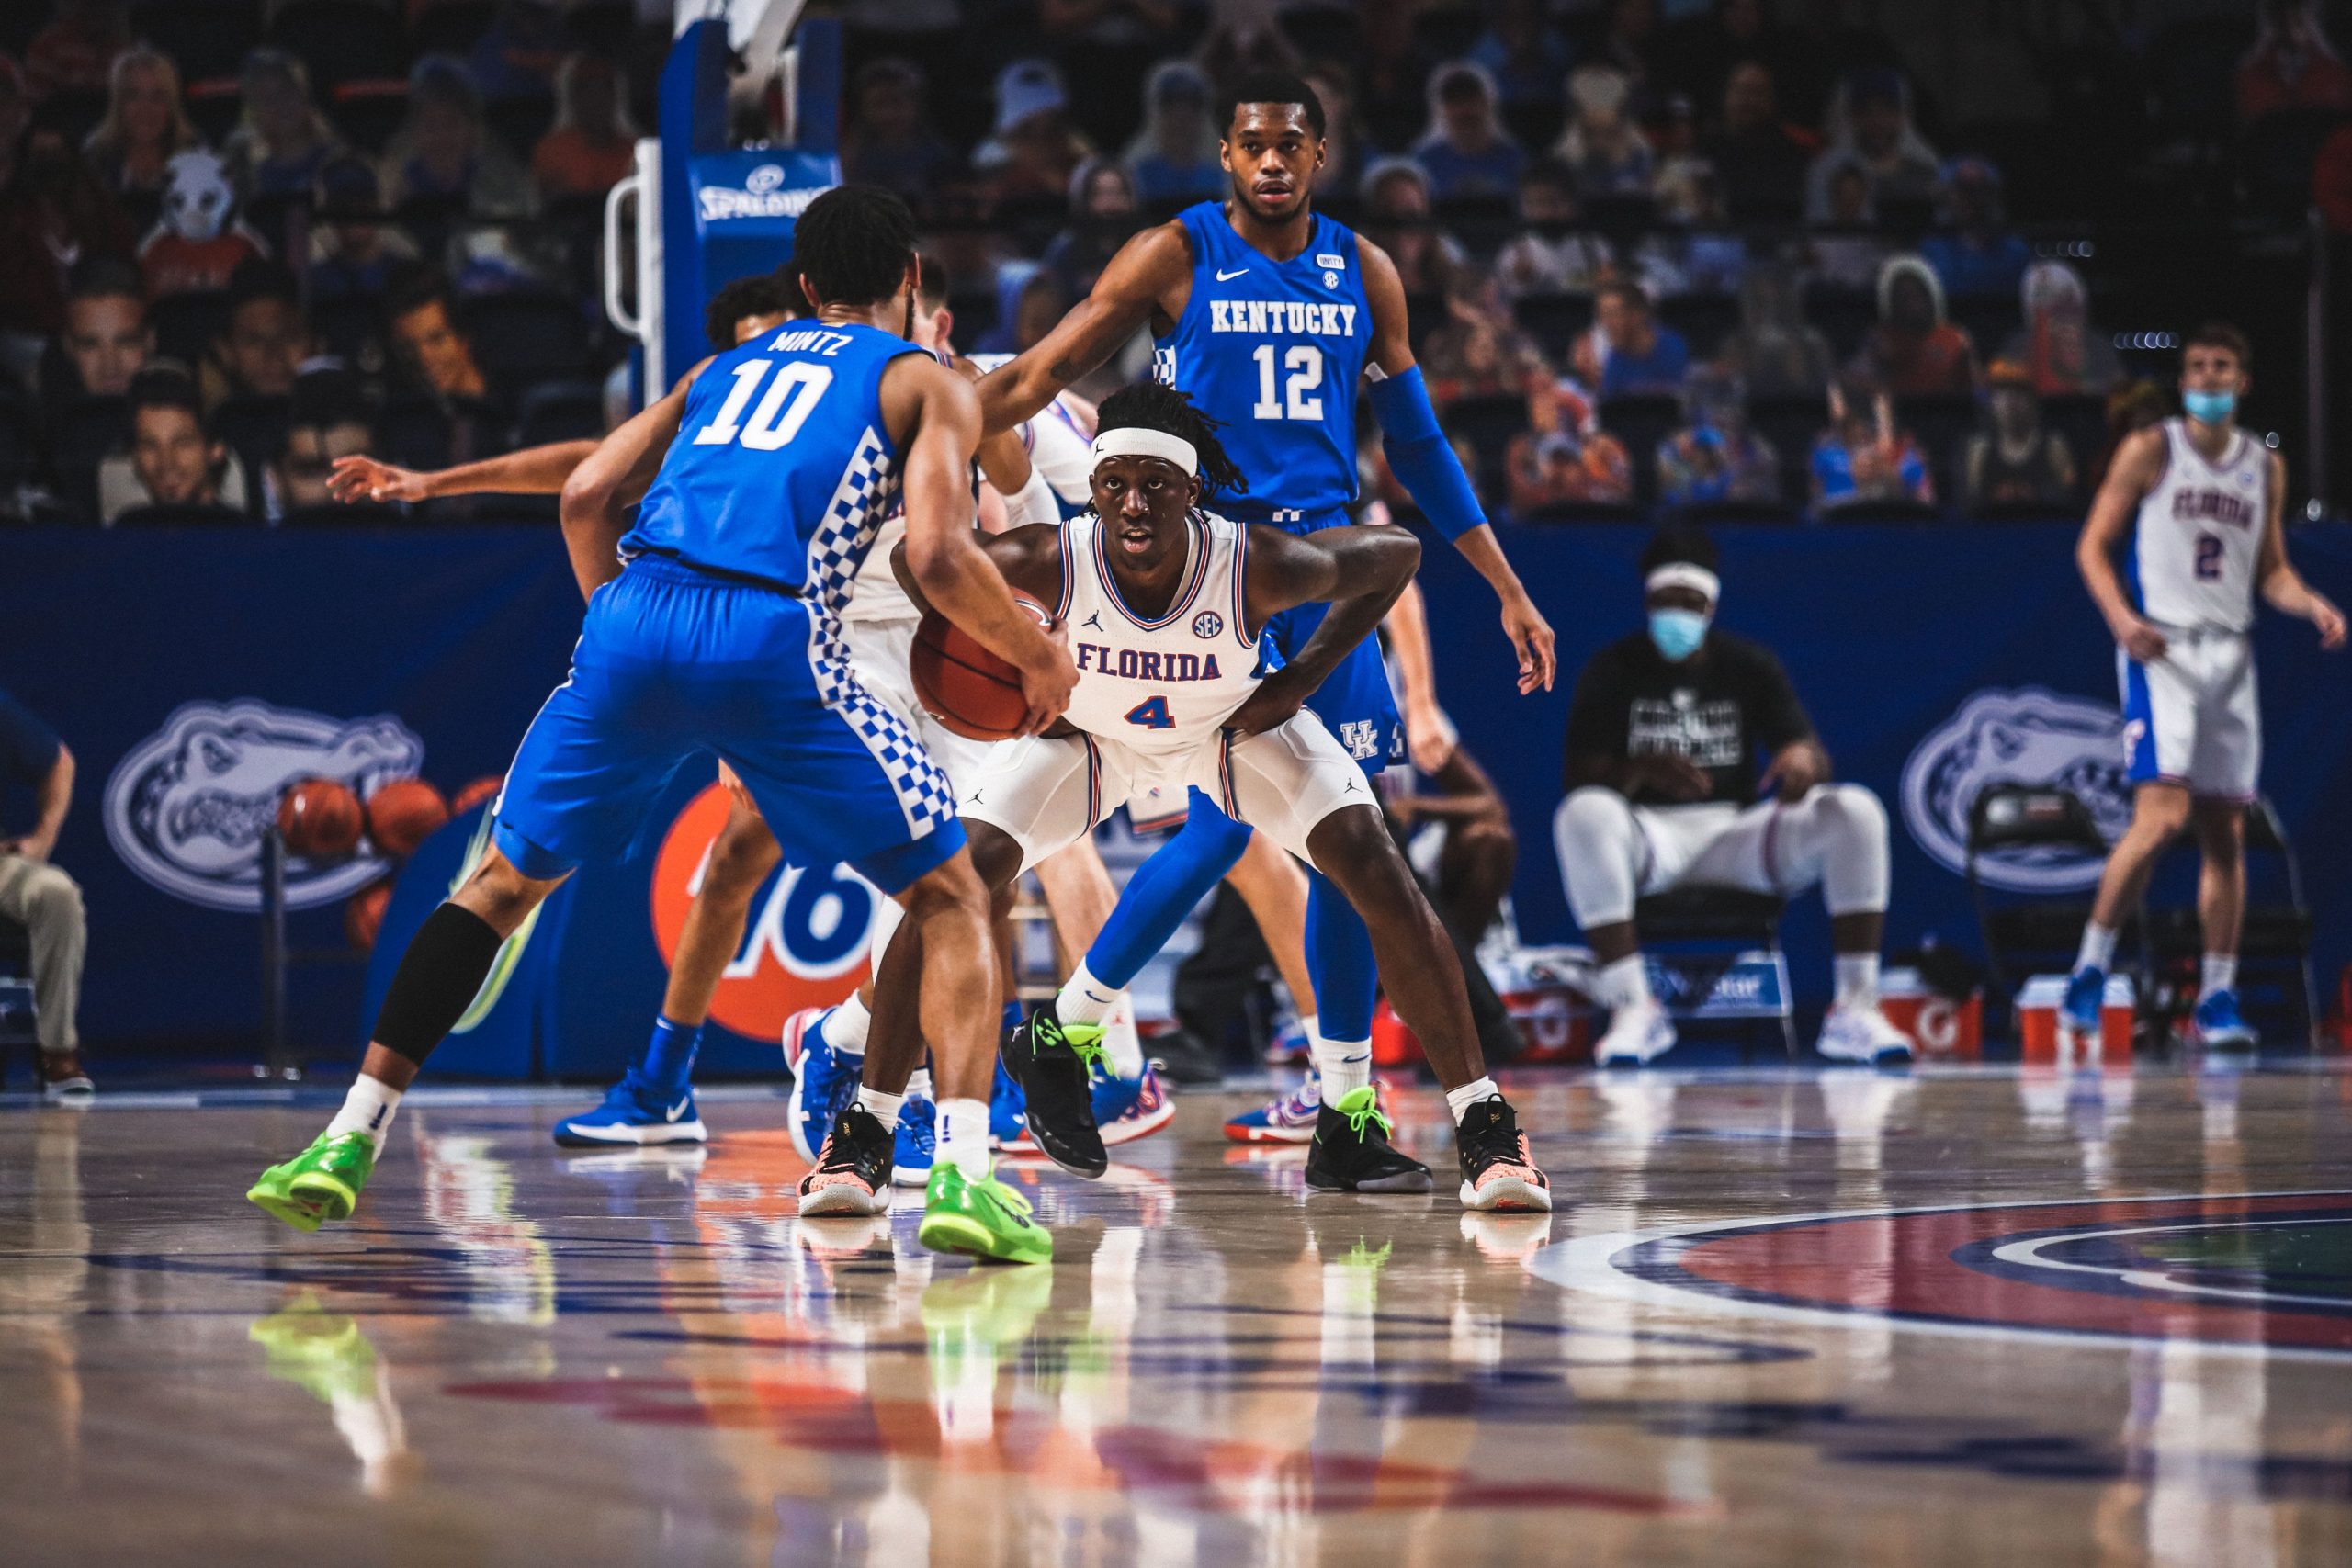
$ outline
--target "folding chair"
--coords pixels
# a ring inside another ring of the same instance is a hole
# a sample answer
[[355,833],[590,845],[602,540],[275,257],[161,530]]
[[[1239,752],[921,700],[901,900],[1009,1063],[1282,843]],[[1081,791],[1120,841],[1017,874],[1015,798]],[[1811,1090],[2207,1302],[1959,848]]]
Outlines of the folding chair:
[[[2307,904],[2298,855],[2272,805],[2258,796],[2245,812],[2249,897],[2242,924],[2239,949],[2242,1004],[2247,1011],[2294,1021],[2291,1034],[2312,1045],[2319,1016],[2316,980],[2311,953],[2314,921]],[[2147,987],[2153,1008],[2158,997],[2179,995],[2181,1011],[2193,1005],[2191,987],[2164,987],[2164,977],[2190,969],[2203,952],[2201,924],[2194,906],[2150,909],[2143,904],[2140,917],[2145,933],[2149,964],[2158,983]],[[2276,887],[2283,901],[2257,902],[2253,895],[2257,855],[2277,862]],[[2167,852],[2168,856],[2193,852],[2194,834],[2184,834]]]
[[2103,858],[2109,847],[2086,805],[2072,791],[2049,785],[1998,783],[1987,785],[1971,805],[1964,869],[1985,951],[1994,1007],[2011,1010],[2016,987],[2034,970],[2070,969],[2092,907],[2086,898],[1996,898],[1982,874],[1984,858],[1996,852],[2079,852]]
[[1647,957],[1658,1001],[1676,1021],[1775,1023],[1785,1056],[1795,1057],[1792,997],[1779,930],[1786,901],[1778,896],[1732,887],[1702,885],[1684,886],[1638,898],[1634,918],[1638,940]]

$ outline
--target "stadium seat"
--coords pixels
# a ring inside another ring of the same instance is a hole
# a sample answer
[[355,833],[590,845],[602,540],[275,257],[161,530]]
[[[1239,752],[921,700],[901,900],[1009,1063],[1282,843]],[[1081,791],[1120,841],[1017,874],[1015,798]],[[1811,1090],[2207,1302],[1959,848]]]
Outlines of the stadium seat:
[[1279,30],[1302,60],[1356,60],[1361,47],[1362,23],[1353,9],[1325,6],[1295,6],[1277,13],[1276,20]]
[[35,1001],[31,983],[29,932],[17,921],[0,916],[0,1048],[37,1045]]
[[1951,321],[1967,332],[1978,350],[1980,359],[1989,363],[2020,327],[2018,302],[2012,294],[1958,298],[1950,301],[1948,314]]
[[187,291],[160,297],[150,304],[150,317],[159,355],[177,360],[192,369],[201,363],[227,322],[226,294],[220,291]]
[[503,384],[525,388],[548,380],[583,378],[592,372],[595,357],[591,325],[575,301],[548,292],[522,291],[475,296],[459,302],[458,321],[472,339],[483,370]]
[[603,388],[594,381],[556,381],[533,388],[523,399],[516,438],[518,446],[530,446],[562,441],[601,438],[605,433]]
[[381,527],[401,525],[408,521],[407,514],[396,506],[367,502],[335,503],[290,510],[282,519],[280,526],[299,529],[320,528]]
[[217,78],[186,84],[184,94],[187,108],[199,133],[213,146],[219,147],[233,133],[243,117],[243,96],[235,78]]
[[1724,340],[1739,324],[1739,302],[1731,296],[1708,293],[1695,293],[1671,296],[1658,302],[1658,319],[1686,338],[1693,362],[1713,359]]
[[2228,135],[2236,117],[2232,75],[2254,39],[2254,7],[2246,7],[2242,14],[2197,17],[2176,22],[2156,31],[2146,51],[2145,78],[2160,130],[2165,134],[2220,141]]
[[2043,784],[1996,783],[1986,785],[1970,805],[1964,869],[1987,960],[1992,1007],[1998,1011],[2011,1009],[2015,993],[2033,973],[2069,969],[2091,907],[2086,899],[1996,896],[1982,874],[1984,857],[2004,851],[2072,853],[2104,858],[2109,847],[2086,803],[2072,790]]
[[77,516],[95,520],[97,514],[97,467],[107,454],[129,448],[130,417],[126,401],[119,397],[76,399],[51,413],[49,433],[51,471],[59,490]]
[[[605,59],[620,62],[630,48],[637,27],[637,8],[627,0],[580,0],[568,8],[564,19],[568,29],[582,50]],[[666,36],[668,29],[664,24],[658,30]]]
[[1507,393],[1489,396],[1459,397],[1446,405],[1442,421],[1447,433],[1468,440],[1478,457],[1483,476],[1491,481],[1502,474],[1507,447],[1512,438],[1528,429],[1528,405],[1525,396]]
[[405,77],[410,62],[409,41],[399,19],[390,10],[344,0],[291,0],[274,16],[268,30],[269,41],[301,59],[308,69],[313,92],[323,98],[343,84],[362,79]]
[[243,460],[248,473],[257,475],[285,452],[290,417],[289,400],[285,397],[238,395],[227,399],[214,410],[211,419],[214,434]]
[[236,78],[244,55],[263,38],[262,7],[257,0],[143,0],[132,7],[130,19],[132,34],[175,61],[186,85]]
[[173,528],[217,528],[250,526],[254,520],[245,513],[229,506],[213,504],[150,504],[129,509],[117,517],[111,526],[119,529]]
[[1513,305],[1513,318],[1555,362],[1564,360],[1576,338],[1591,328],[1594,316],[1593,296],[1584,293],[1540,293],[1522,296]]
[[1824,523],[1859,524],[1939,523],[1945,514],[1936,502],[1905,498],[1883,498],[1857,501],[1821,510],[1817,516]]
[[381,300],[374,295],[353,295],[313,301],[309,312],[314,334],[322,350],[356,366],[380,363],[387,329]]
[[1683,414],[1680,399],[1668,393],[1633,393],[1602,399],[1599,411],[1601,426],[1623,442],[1632,460],[1639,498],[1646,503],[1655,497],[1657,448],[1682,423]]
[[1585,501],[1581,502],[1557,502],[1514,514],[1513,520],[1525,523],[1555,525],[1597,523],[1628,524],[1644,522],[1648,514],[1644,509],[1629,502],[1620,502]]
[[410,39],[416,56],[441,54],[462,56],[469,51],[492,22],[496,8],[493,0],[435,0],[416,13],[410,25]]
[[1677,982],[1658,997],[1670,1015],[1685,1020],[1694,1015],[1681,1004],[1685,998],[1704,997],[1725,968],[1745,953],[1761,953],[1779,971],[1778,1010],[1760,1012],[1756,1020],[1775,1024],[1784,1055],[1795,1056],[1792,998],[1779,931],[1785,899],[1731,886],[1689,885],[1638,898],[1634,919],[1640,946]]
[[1983,417],[1979,403],[1973,394],[1939,394],[1897,398],[1894,402],[1897,424],[1912,435],[1929,464],[1939,496],[1957,497],[1962,490],[1960,472],[1968,438],[1978,430]]
[[1566,113],[1564,103],[1529,102],[1503,106],[1500,112],[1506,130],[1532,156],[1544,155],[1555,145],[1566,126]]
[[403,81],[377,78],[345,83],[332,91],[330,117],[346,140],[360,151],[379,156],[408,114],[407,84]]
[[1793,524],[1802,521],[1802,515],[1796,507],[1784,502],[1735,500],[1719,500],[1690,503],[1672,509],[1678,521],[1702,526],[1720,525],[1774,525]]
[[380,456],[386,460],[405,467],[426,469],[447,467],[450,461],[450,423],[447,416],[435,402],[420,398],[401,398],[389,404],[378,420]]
[[2245,128],[2237,150],[2237,174],[2247,204],[2256,214],[2287,221],[2298,220],[2311,206],[2312,167],[2321,143],[2340,126],[2352,122],[2352,117],[2335,109],[2296,109],[2272,112]]
[[0,396],[0,488],[12,488],[33,478],[40,468],[43,454],[39,423],[32,411],[12,397]]
[[530,96],[504,98],[486,106],[485,117],[491,130],[518,160],[527,164],[537,143],[553,123],[555,106],[552,96]]
[[1872,291],[1815,281],[1807,283],[1803,289],[1803,312],[1805,320],[1823,333],[1840,360],[1852,356],[1877,319],[1877,303]]
[[54,93],[41,105],[40,124],[62,131],[69,146],[79,148],[103,119],[107,111],[107,95],[103,89],[68,88]]

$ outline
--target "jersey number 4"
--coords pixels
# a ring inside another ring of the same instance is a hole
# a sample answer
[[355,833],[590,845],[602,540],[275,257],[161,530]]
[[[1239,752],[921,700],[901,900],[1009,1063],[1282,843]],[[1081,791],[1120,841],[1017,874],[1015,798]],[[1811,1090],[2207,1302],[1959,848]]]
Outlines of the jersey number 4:
[[1312,394],[1323,383],[1324,355],[1319,348],[1306,344],[1293,345],[1283,356],[1283,367],[1288,373],[1283,389],[1287,403],[1277,398],[1275,344],[1261,344],[1252,354],[1259,370],[1259,396],[1251,412],[1260,420],[1286,419],[1317,423],[1324,417],[1322,399]]
[[1163,729],[1175,728],[1175,722],[1169,711],[1165,694],[1152,696],[1128,712],[1125,716],[1127,722],[1153,729]]
[[[777,362],[759,357],[736,366],[731,372],[735,380],[711,423],[695,434],[695,445],[711,446],[735,444],[756,450],[775,450],[789,443],[802,427],[834,378],[831,367],[803,361],[787,362],[771,379],[768,375]],[[745,411],[758,395],[758,405],[746,420]],[[764,379],[765,396],[759,396]]]

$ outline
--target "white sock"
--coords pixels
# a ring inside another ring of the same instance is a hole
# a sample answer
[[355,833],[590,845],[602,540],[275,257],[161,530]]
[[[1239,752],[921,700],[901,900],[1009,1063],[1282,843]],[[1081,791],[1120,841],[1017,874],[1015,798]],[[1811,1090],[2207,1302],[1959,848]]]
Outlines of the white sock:
[[1319,1014],[1303,1014],[1298,1017],[1297,1021],[1299,1028],[1310,1042],[1310,1059],[1312,1052],[1312,1043],[1319,1037]]
[[1600,967],[1596,974],[1595,1000],[1611,1011],[1648,1003],[1652,999],[1643,957],[1637,953]]
[[1323,1103],[1335,1105],[1352,1090],[1368,1086],[1371,1080],[1371,1046],[1368,1039],[1351,1041],[1327,1039],[1318,1029],[1309,1029],[1310,1053],[1321,1083]]
[[1499,1089],[1490,1076],[1483,1076],[1466,1084],[1446,1091],[1446,1098],[1457,1127],[1473,1106],[1488,1099],[1499,1098]]
[[931,1100],[934,1099],[931,1069],[927,1066],[917,1068],[910,1076],[902,1098],[909,1099]]
[[1874,1007],[1878,1003],[1881,962],[1879,954],[1873,953],[1838,954],[1833,957],[1837,1005],[1860,1010]]
[[345,1102],[325,1131],[331,1136],[351,1132],[363,1132],[369,1135],[377,1152],[380,1154],[386,1134],[405,1092],[363,1073],[355,1079]]
[[894,1129],[906,1097],[905,1093],[888,1094],[868,1086],[861,1086],[858,1095],[858,1103],[876,1118],[886,1129]]
[[1134,1009],[1128,993],[1121,991],[1114,1008],[1104,1021],[1105,1031],[1104,1043],[1110,1066],[1118,1077],[1127,1079],[1140,1078],[1145,1067],[1139,1035],[1134,1021]]
[[968,1179],[984,1179],[992,1176],[992,1157],[989,1147],[989,1106],[982,1100],[964,1099],[942,1099],[937,1103],[935,1158],[959,1168]]
[[2111,966],[2118,934],[2115,929],[2102,927],[2094,922],[2086,922],[2075,964],[2075,969],[2094,968],[2104,972]]
[[1056,998],[1055,1008],[1057,1018],[1064,1023],[1102,1023],[1124,998],[1123,992],[1109,986],[1093,976],[1082,959]]
[[865,1050],[872,1018],[870,1010],[859,994],[854,993],[850,998],[839,1005],[824,1024],[824,1037],[836,1050],[848,1055],[862,1055]]
[[2208,953],[2202,956],[2200,996],[2209,996],[2218,991],[2233,989],[2238,964],[2237,955]]

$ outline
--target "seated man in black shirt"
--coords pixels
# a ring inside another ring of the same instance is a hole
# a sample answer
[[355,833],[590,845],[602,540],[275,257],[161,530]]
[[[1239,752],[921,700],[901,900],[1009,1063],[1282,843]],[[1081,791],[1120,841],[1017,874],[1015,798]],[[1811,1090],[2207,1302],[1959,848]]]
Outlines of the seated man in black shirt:
[[[1832,919],[1838,995],[1816,1047],[1827,1058],[1865,1062],[1908,1060],[1910,1042],[1878,1009],[1879,953],[1889,885],[1888,818],[1876,795],[1858,784],[1826,783],[1830,764],[1779,661],[1767,649],[1710,626],[1720,592],[1713,543],[1694,530],[1664,529],[1642,557],[1649,628],[1602,649],[1580,674],[1568,723],[1564,770],[1567,796],[1555,813],[1555,838],[1569,901],[1599,964],[1595,998],[1613,1015],[1595,1055],[1601,1065],[1646,1063],[1673,1045],[1675,1030],[1648,987],[1633,919],[1636,897],[1681,886],[1713,885],[1787,895],[1821,884]],[[1753,773],[1758,752],[1769,758],[1759,778]]]

